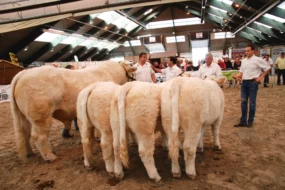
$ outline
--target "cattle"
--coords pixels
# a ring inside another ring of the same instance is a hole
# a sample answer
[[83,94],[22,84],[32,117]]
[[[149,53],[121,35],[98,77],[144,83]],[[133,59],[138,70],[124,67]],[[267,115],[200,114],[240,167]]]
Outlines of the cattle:
[[77,103],[77,114],[82,141],[84,156],[84,165],[88,167],[92,167],[92,157],[91,148],[93,141],[93,135],[94,127],[101,132],[101,146],[106,167],[107,172],[111,175],[115,175],[119,180],[124,177],[121,158],[125,167],[128,167],[128,158],[126,133],[130,133],[134,135],[138,144],[140,156],[146,168],[148,174],[150,178],[158,182],[161,178],[158,173],[155,166],[153,156],[155,139],[154,134],[160,110],[160,85],[136,81],[120,86],[110,82],[97,82],[84,89],[79,93]]
[[51,161],[57,158],[52,152],[48,139],[49,130],[53,118],[63,122],[65,130],[69,130],[71,122],[76,116],[76,102],[78,94],[82,89],[97,81],[112,81],[117,84],[122,84],[126,83],[136,68],[125,62],[118,63],[113,61],[108,61],[103,64],[96,66],[80,70],[69,70],[57,68],[50,66],[41,67],[23,71],[17,74],[14,78],[11,85],[12,89],[11,108],[14,120],[14,126],[16,137],[16,141],[19,157],[23,162],[27,161],[27,156],[33,153],[30,144],[30,136],[34,139],[36,145],[44,160]]
[[[114,161],[113,141],[113,134],[111,126],[110,118],[111,110],[111,104],[113,97],[121,86],[118,85],[112,82],[96,82],[83,89],[79,94],[77,100],[77,116],[80,130],[81,134],[81,141],[83,146],[84,158],[84,165],[89,168],[92,168],[93,164],[92,155],[92,145],[94,141],[94,130],[96,129],[100,131],[101,135],[101,146],[103,157],[106,167],[107,172],[112,176],[116,175],[117,178],[122,179],[124,175],[123,173],[122,166],[118,153],[116,156]],[[114,173],[114,162],[117,167],[116,173]],[[119,127],[119,123],[113,123],[114,127]]]
[[[112,107],[111,111],[115,111],[111,115],[111,121],[113,124],[112,118],[118,118],[119,115],[120,130],[116,132],[113,132],[114,136],[114,150],[120,152],[120,157],[124,166],[127,167],[129,166],[128,157],[128,150],[126,134],[126,129],[127,127],[134,135],[138,143],[139,155],[145,167],[149,177],[150,178],[157,182],[161,180],[161,178],[157,171],[154,160],[153,156],[155,147],[155,134],[156,126],[160,111],[160,95],[161,89],[163,85],[154,84],[135,81],[137,82],[128,83],[123,86],[118,93],[117,102],[116,99],[112,102]],[[117,146],[119,142],[115,140],[115,136],[119,134],[120,150]],[[117,106],[119,109],[115,109]]]
[[[213,75],[210,75],[206,77],[205,80],[212,80],[216,82],[217,84],[221,86],[228,82],[227,78],[225,76],[221,76],[217,77]],[[184,77],[195,77],[195,71],[193,74],[193,70],[192,72],[185,72],[181,75]]]
[[163,128],[168,138],[169,153],[172,163],[172,173],[174,177],[181,177],[181,170],[178,162],[179,152],[179,131],[183,130],[184,134],[183,148],[186,170],[186,174],[192,179],[194,179],[196,175],[195,164],[196,149],[198,146],[198,150],[203,151],[203,138],[204,130],[207,126],[211,126],[214,139],[214,145],[217,149],[221,149],[219,138],[219,131],[223,116],[224,104],[224,96],[222,91],[215,81],[208,80],[204,80],[194,77],[189,78],[183,77],[178,77],[168,82],[163,88],[161,92],[161,115]]

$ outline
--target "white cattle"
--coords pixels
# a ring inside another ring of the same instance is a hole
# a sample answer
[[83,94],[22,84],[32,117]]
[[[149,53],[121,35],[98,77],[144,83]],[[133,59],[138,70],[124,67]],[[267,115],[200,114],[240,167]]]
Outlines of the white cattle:
[[[218,85],[223,85],[228,82],[227,77],[223,76],[219,76],[219,77],[212,75],[210,75],[206,77],[205,80],[211,80],[215,81]],[[191,71],[192,72],[185,72],[181,75],[184,77],[195,77],[195,72]]]
[[[84,162],[85,166],[90,167],[92,164],[92,156],[91,149],[93,138],[94,127],[101,132],[101,146],[106,167],[107,172],[111,175],[115,174],[117,178],[122,179],[124,175],[122,168],[121,157],[125,166],[128,167],[128,160],[126,132],[127,129],[134,134],[137,140],[139,149],[139,153],[148,173],[149,177],[157,182],[161,179],[155,167],[153,158],[155,138],[154,135],[155,130],[160,108],[160,85],[136,81],[120,86],[110,82],[97,82],[84,89],[79,93],[77,103],[77,117],[79,122],[79,126],[81,134],[84,154]],[[127,122],[128,129],[125,127]]]
[[[118,99],[112,102],[111,117],[111,123],[116,123],[118,122],[112,118],[119,118],[120,124],[120,131],[113,132],[114,140],[114,147],[115,151],[120,152],[120,157],[124,166],[128,168],[128,156],[126,132],[127,127],[135,136],[137,140],[139,152],[140,157],[143,163],[150,178],[156,181],[160,181],[161,177],[158,173],[155,165],[153,156],[155,147],[155,133],[157,121],[159,115],[160,107],[160,94],[162,85],[148,83],[142,82],[131,82],[133,83],[128,83],[123,86],[118,93]],[[120,141],[116,138],[119,133],[120,137]],[[120,149],[118,148],[118,144],[120,144]],[[119,109],[118,111],[116,108],[117,106]]]
[[30,144],[30,137],[32,137],[44,160],[53,161],[56,157],[52,152],[48,139],[49,129],[52,122],[52,117],[64,123],[65,129],[69,130],[71,122],[76,116],[76,101],[78,93],[84,88],[96,81],[112,81],[117,84],[123,84],[127,82],[128,76],[137,69],[124,62],[118,63],[111,60],[100,65],[80,70],[73,70],[61,69],[48,66],[22,71],[15,76],[12,82],[12,89],[11,108],[14,120],[14,126],[16,137],[16,142],[20,160],[27,161],[27,155],[32,154],[32,150]]
[[184,138],[183,145],[184,157],[186,168],[186,174],[191,178],[195,178],[196,174],[195,167],[195,158],[197,145],[199,150],[203,152],[203,138],[204,128],[208,126],[212,126],[212,131],[214,138],[214,144],[216,148],[220,149],[221,147],[219,139],[219,131],[223,116],[224,102],[224,95],[217,83],[210,80],[203,80],[199,78],[191,77],[192,78],[179,77],[172,80],[163,87],[161,94],[161,114],[163,127],[165,132],[168,137],[169,154],[172,161],[172,172],[174,177],[181,177],[181,171],[178,161],[179,153],[179,130],[184,130]]

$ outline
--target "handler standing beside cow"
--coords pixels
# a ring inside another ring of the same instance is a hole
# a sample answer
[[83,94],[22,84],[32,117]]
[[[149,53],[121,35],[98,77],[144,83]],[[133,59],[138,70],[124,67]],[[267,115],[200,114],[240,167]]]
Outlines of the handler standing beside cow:
[[[253,125],[256,109],[256,100],[258,89],[258,84],[270,71],[270,66],[261,58],[254,55],[254,50],[255,50],[253,45],[247,45],[246,48],[246,58],[242,60],[241,68],[240,69],[240,73],[234,76],[234,78],[241,80],[242,80],[241,91],[241,107],[242,115],[240,119],[240,123],[239,123],[233,126],[236,127],[252,127]],[[249,113],[249,117],[247,121],[248,105],[248,98],[249,100],[250,106]],[[263,70],[264,72],[261,71]]]

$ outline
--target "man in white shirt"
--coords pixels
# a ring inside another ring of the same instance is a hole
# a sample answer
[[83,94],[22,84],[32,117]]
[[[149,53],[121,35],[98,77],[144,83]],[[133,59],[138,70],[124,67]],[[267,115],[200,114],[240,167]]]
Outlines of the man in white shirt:
[[154,83],[156,82],[155,73],[151,67],[151,65],[148,61],[147,63],[147,54],[143,52],[139,54],[139,62],[134,65],[136,68],[137,66],[136,75],[136,80],[139,81]]
[[[269,54],[266,54],[264,59],[266,63],[270,66],[271,69],[273,65],[273,61],[272,60],[269,56]],[[269,82],[269,72],[264,78],[264,87],[268,88],[266,87],[269,87],[267,85]]]
[[282,74],[283,81],[283,85],[285,85],[285,63],[284,52],[283,52],[279,55],[281,56],[277,58],[276,61],[276,66],[278,70],[277,84],[280,85],[281,81],[281,76]]
[[[240,119],[240,123],[239,123],[233,126],[236,127],[251,127],[253,126],[254,118],[256,110],[256,99],[258,88],[258,84],[270,71],[270,67],[262,58],[254,56],[254,49],[253,45],[247,45],[246,48],[246,58],[242,60],[242,63],[240,69],[240,73],[234,76],[234,78],[241,80],[242,80],[241,91],[241,107],[242,115]],[[247,121],[248,105],[248,98],[250,103],[249,116]]]
[[159,69],[152,66],[152,69],[156,71],[157,72],[161,73],[166,76],[166,81],[171,79],[181,74],[182,73],[181,69],[176,66],[177,59],[174,57],[170,57],[167,59],[167,63],[168,67],[164,69]]
[[205,64],[201,65],[197,73],[193,74],[193,76],[203,78],[201,79],[205,79],[208,76],[213,75],[217,77],[223,76],[222,75],[222,74],[220,66],[217,64],[213,64],[213,57],[211,53],[207,53],[205,57]]

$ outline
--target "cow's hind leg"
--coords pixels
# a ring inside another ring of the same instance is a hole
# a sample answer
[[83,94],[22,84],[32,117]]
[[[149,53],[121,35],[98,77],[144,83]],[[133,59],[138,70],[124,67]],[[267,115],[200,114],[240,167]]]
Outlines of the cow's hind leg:
[[122,163],[120,157],[120,137],[119,128],[113,127],[112,126],[113,134],[113,140],[114,156],[114,160],[115,158],[114,165],[114,171],[116,178],[121,179],[125,176],[124,175]]
[[203,139],[205,127],[202,127],[201,130],[201,136],[198,144],[197,151],[198,152],[203,152],[204,151],[203,146]]
[[66,138],[70,138],[74,136],[71,134],[70,133],[71,125],[72,121],[62,121],[63,125],[64,123],[64,128],[62,132],[62,137]]
[[109,127],[109,130],[103,131],[101,131],[101,145],[103,156],[103,158],[105,162],[107,172],[112,176],[114,176],[114,163],[113,146],[113,139],[112,134],[111,127]]
[[33,155],[34,155],[34,151],[33,153],[30,143],[31,133],[31,125],[29,121],[27,120],[26,119],[23,123],[24,126],[23,127],[26,141],[25,144],[26,145],[27,157],[29,157]]
[[93,164],[92,159],[92,145],[94,141],[94,126],[92,125],[85,124],[84,126],[83,124],[81,125],[80,126],[81,142],[83,147],[84,157],[84,164],[87,168],[91,168]]
[[52,118],[50,117],[45,120],[36,121],[32,122],[32,137],[34,140],[36,145],[42,156],[44,160],[48,161],[52,161],[56,159],[56,157],[52,152],[50,145],[49,141],[48,143],[49,130],[52,122]]
[[219,136],[219,132],[222,120],[222,117],[220,117],[211,127],[213,136],[214,138],[214,148],[220,150],[221,148]]
[[157,182],[161,180],[161,178],[157,171],[155,164],[153,154],[154,156],[154,150],[155,146],[154,145],[155,141],[155,137],[154,133],[150,134],[151,135],[140,134],[136,136],[137,138],[139,149],[139,154],[142,161],[145,167],[149,177]]
[[183,145],[184,157],[186,168],[186,173],[190,179],[195,179],[196,175],[195,165],[196,149],[197,146],[201,136],[201,129],[202,125],[200,124],[196,124],[196,125],[192,123],[193,124],[186,129],[185,130],[185,136]]

